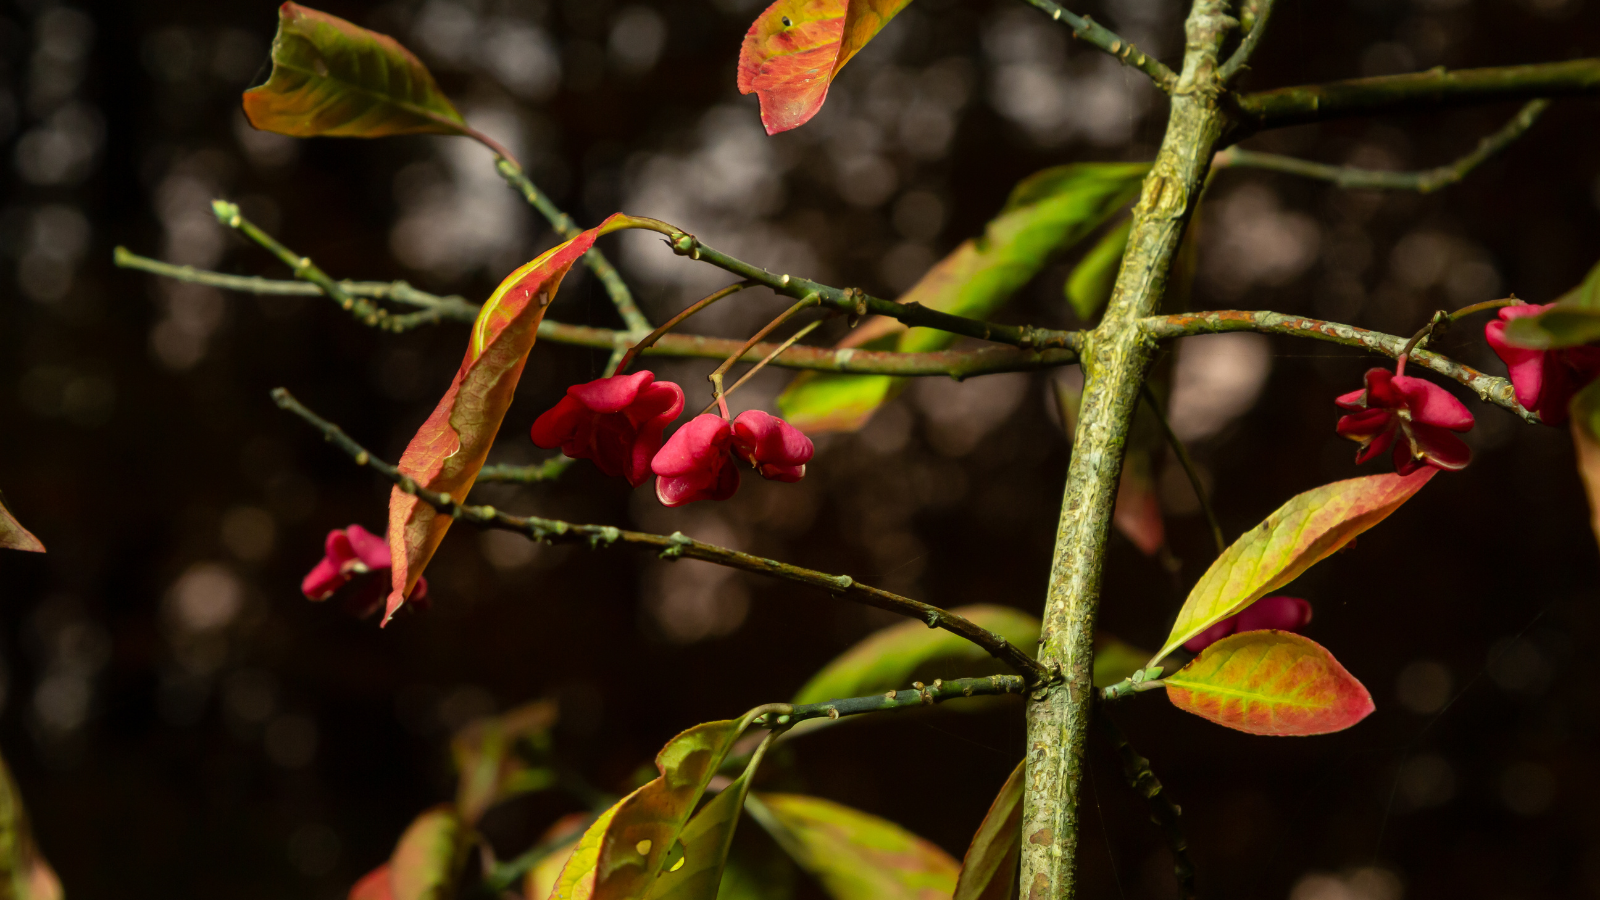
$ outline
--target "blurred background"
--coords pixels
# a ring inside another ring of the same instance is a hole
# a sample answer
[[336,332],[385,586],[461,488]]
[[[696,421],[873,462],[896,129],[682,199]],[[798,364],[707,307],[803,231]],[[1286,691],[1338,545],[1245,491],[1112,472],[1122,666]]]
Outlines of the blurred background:
[[[395,337],[364,328],[324,300],[231,295],[112,268],[112,247],[226,272],[288,277],[269,256],[216,225],[208,201],[221,196],[336,277],[396,279],[475,300],[555,238],[494,172],[488,152],[462,139],[294,140],[251,130],[237,95],[262,77],[277,15],[269,0],[7,1],[0,29],[0,489],[50,554],[0,554],[0,741],[70,898],[335,897],[384,858],[412,815],[451,796],[448,732],[475,717],[545,696],[562,702],[556,749],[600,789],[620,791],[666,739],[689,725],[789,697],[820,665],[891,619],[806,589],[638,552],[545,547],[458,527],[428,571],[434,606],[382,630],[298,593],[330,528],[383,525],[387,487],[272,406],[267,391],[280,384],[392,461],[450,381],[467,329],[453,323]],[[1120,720],[1184,810],[1203,896],[1307,900],[1578,897],[1600,894],[1600,784],[1594,763],[1600,704],[1580,669],[1599,630],[1596,552],[1566,430],[1531,426],[1475,401],[1474,461],[1292,587],[1317,609],[1310,633],[1371,688],[1378,713],[1334,737],[1274,741],[1221,730],[1148,695],[1117,709]],[[733,83],[738,47],[759,0],[327,0],[319,7],[399,38],[423,58],[472,123],[515,149],[539,185],[585,225],[617,209],[668,220],[755,264],[893,297],[994,214],[1019,177],[1067,161],[1152,159],[1166,106],[1148,85],[1017,0],[917,0],[845,70],[815,121],[771,139]],[[858,434],[827,437],[800,485],[747,479],[734,501],[673,510],[580,462],[552,485],[480,488],[473,497],[516,511],[674,531],[854,577],[943,606],[993,602],[1039,612],[1069,451],[1044,374],[918,382]],[[1546,303],[1579,281],[1600,254],[1600,178],[1593,100],[1567,100],[1464,184],[1431,197],[1346,191],[1257,171],[1221,172],[1204,206],[1196,308],[1273,308],[1410,334],[1434,311],[1506,294]],[[1195,450],[1231,538],[1299,491],[1358,473],[1332,404],[1375,360],[1330,345],[1237,334],[1188,341],[1173,366],[1173,425]],[[1431,68],[1555,60],[1599,53],[1600,5],[1582,0],[1283,0],[1247,84],[1256,87]],[[834,798],[898,821],[959,856],[1023,745],[1020,702],[968,714],[948,709],[876,718],[801,739],[773,783]],[[1114,537],[1100,624],[1125,640],[1153,647],[1213,551],[1192,491],[1170,458],[1155,466],[1174,570]],[[1458,157],[1515,111],[1510,106],[1299,128],[1261,136],[1247,146],[1337,163],[1415,169]],[[1091,750],[1084,897],[1175,897],[1167,851],[1106,747]],[[634,233],[606,244],[655,320],[730,279]],[[572,383],[598,376],[604,354],[541,343],[491,460],[537,461],[524,429]],[[1172,64],[1182,52],[1179,0],[1097,0],[1075,6]],[[576,802],[544,794],[497,811],[487,826],[505,853],[523,849]],[[1061,295],[1068,253],[996,318],[1062,328],[1075,324]],[[743,337],[788,303],[753,290],[699,318],[695,330]],[[581,267],[569,276],[551,318],[611,327],[616,314]],[[1472,322],[1434,346],[1501,374]],[[700,404],[712,362],[656,362]],[[738,407],[768,406],[789,375],[774,372],[744,391]]]

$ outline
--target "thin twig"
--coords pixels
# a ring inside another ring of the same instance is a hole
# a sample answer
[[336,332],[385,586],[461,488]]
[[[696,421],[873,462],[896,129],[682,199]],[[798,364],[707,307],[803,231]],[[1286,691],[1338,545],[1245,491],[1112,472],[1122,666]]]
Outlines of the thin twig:
[[478,483],[491,482],[528,484],[556,480],[575,462],[574,458],[559,455],[538,463],[522,466],[515,466],[503,464],[487,465],[482,468],[477,479]]
[[893,691],[862,697],[836,699],[781,708],[754,720],[753,724],[764,726],[773,725],[789,726],[810,719],[837,719],[842,717],[882,711],[929,706],[953,699],[1010,694],[1022,694],[1029,690],[1025,680],[1018,676],[994,675],[996,676],[964,678],[947,681],[936,679],[930,684],[915,682],[910,690]]
[[1170,95],[1179,77],[1160,61],[1146,55],[1130,42],[1095,22],[1088,16],[1078,16],[1051,0],[1023,0],[1049,15],[1053,20],[1067,24],[1076,37],[1109,54],[1121,62],[1146,74],[1159,89]]
[[1503,150],[1526,132],[1549,106],[1551,101],[1540,98],[1528,103],[1502,128],[1481,140],[1472,152],[1448,164],[1425,170],[1406,172],[1374,170],[1318,163],[1275,154],[1252,151],[1235,146],[1216,153],[1213,165],[1217,168],[1244,167],[1263,169],[1331,182],[1342,188],[1355,188],[1414,191],[1426,194],[1460,182],[1478,166]]
[[1141,388],[1141,395],[1159,423],[1163,432],[1184,470],[1195,492],[1213,535],[1219,556],[1225,551],[1227,546],[1220,525],[1216,517],[1206,489],[1200,478],[1193,460],[1183,442],[1174,431],[1146,382]]
[[1252,57],[1259,42],[1265,33],[1274,5],[1274,0],[1251,0],[1247,4],[1250,15],[1241,15],[1241,24],[1249,28],[1239,46],[1224,64],[1218,70],[1217,77],[1221,83],[1226,84],[1245,68]]
[[483,527],[512,531],[546,543],[588,543],[591,547],[610,546],[618,542],[657,548],[665,559],[691,558],[821,588],[837,596],[919,620],[967,639],[1027,678],[1030,686],[1048,682],[1053,674],[1005,639],[959,615],[931,605],[859,583],[846,574],[836,576],[697,541],[679,532],[669,536],[630,531],[610,526],[579,524],[545,518],[512,516],[489,506],[469,506],[450,496],[424,488],[394,466],[378,458],[350,438],[342,429],[311,412],[282,387],[271,392],[276,404],[310,424],[359,465],[369,466],[406,492],[435,507],[440,513]]
[[686,308],[655,329],[631,346],[626,352],[618,367],[617,372],[624,372],[638,354],[651,347],[685,320],[724,298],[754,285],[751,281],[746,280],[738,282],[716,291]]
[[1126,736],[1116,724],[1104,707],[1097,707],[1097,718],[1105,732],[1117,749],[1125,778],[1129,786],[1148,802],[1153,820],[1161,829],[1174,860],[1174,872],[1182,900],[1194,900],[1198,896],[1194,884],[1194,867],[1188,856],[1187,840],[1181,823],[1181,809],[1164,790],[1163,786],[1150,768],[1149,761],[1132,748]]
[[780,344],[770,353],[758,361],[731,386],[722,393],[724,398],[732,394],[751,379],[756,374],[768,365],[778,356],[823,324],[823,320],[819,319],[807,324],[801,328],[793,335]]
[[[592,248],[584,254],[584,261],[601,282],[630,333],[643,334],[651,330],[651,324],[639,308],[626,284],[614,266],[598,248]],[[496,162],[496,170],[531,205],[547,219],[555,231],[565,239],[570,239],[582,232],[569,216],[554,205],[547,195],[539,190],[515,161],[502,154]]]
[[[1293,335],[1362,349],[1398,359],[1409,339],[1343,324],[1268,311],[1223,310],[1150,317],[1139,321],[1147,336],[1157,339],[1168,339],[1199,334],[1244,331]],[[1517,402],[1512,384],[1508,379],[1489,375],[1431,351],[1415,351],[1410,361],[1454,380],[1476,393],[1481,400],[1495,404],[1534,424],[1540,424],[1538,417]]]
[[712,384],[714,393],[713,400],[701,414],[708,413],[713,406],[721,405],[724,418],[728,415],[722,381],[726,373],[746,353],[774,330],[802,311],[818,304],[819,300],[815,295],[810,295],[789,307],[760,329],[733,353],[707,377]]

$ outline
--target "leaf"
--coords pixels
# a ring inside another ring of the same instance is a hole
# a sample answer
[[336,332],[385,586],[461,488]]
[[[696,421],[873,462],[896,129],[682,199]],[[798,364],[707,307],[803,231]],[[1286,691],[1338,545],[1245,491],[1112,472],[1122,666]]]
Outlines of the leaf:
[[1253,734],[1275,736],[1301,736],[1331,733],[1351,727],[1375,710],[1369,693],[1324,647],[1302,636],[1282,631],[1254,631],[1231,635],[1211,645],[1185,667],[1165,679],[1168,697],[1175,706],[1227,727]]
[[5,506],[4,495],[0,493],[0,549],[9,549],[29,552],[46,553],[43,543],[18,522]]
[[[828,664],[802,687],[792,702],[804,704],[839,698],[866,695],[904,688],[918,669],[934,664],[970,666],[992,660],[986,651],[963,638],[941,629],[930,629],[920,622],[911,621],[885,628],[869,636]],[[1037,618],[1012,608],[993,605],[974,605],[951,610],[994,632],[1029,653],[1038,642],[1039,622]]]
[[1584,484],[1591,512],[1591,529],[1600,540],[1600,381],[1594,381],[1577,393],[1570,403],[1571,430],[1575,446],[1579,473]]
[[[967,317],[988,318],[1044,267],[1052,254],[1080,242],[1137,195],[1148,168],[1148,164],[1084,163],[1046,169],[1018,183],[1000,215],[988,223],[983,236],[967,241],[929,270],[899,301]],[[883,376],[807,372],[795,378],[776,401],[786,420],[809,433],[856,430],[866,423],[874,411],[901,391],[906,379]],[[946,349],[956,336],[926,327],[901,332],[894,348],[904,352],[924,352]],[[862,328],[892,328],[875,319],[863,324]]]
[[609,808],[584,832],[556,878],[554,888],[548,896],[548,900],[590,900],[593,894],[599,852],[611,822],[622,805],[632,799],[640,791],[635,791]]
[[503,715],[474,721],[454,736],[451,749],[458,776],[456,807],[467,824],[475,825],[490,807],[506,799],[544,786],[551,777],[548,770],[533,768],[516,752],[519,744],[544,736],[557,720],[557,705],[552,701],[538,701],[521,707]]
[[59,878],[36,846],[29,817],[19,790],[4,760],[0,758],[0,896],[22,900],[61,900],[63,893]]
[[801,866],[818,879],[833,900],[950,900],[959,872],[958,863],[940,848],[886,820],[821,798],[801,795],[753,793],[746,804],[751,814]]
[[769,135],[792,129],[808,121],[821,109],[832,81],[843,67],[911,0],[777,0],[755,20],[742,42],[736,82],[741,94],[756,93],[761,107],[762,122]]
[[1088,322],[1103,308],[1110,296],[1131,233],[1132,221],[1130,217],[1106,233],[1087,253],[1069,275],[1064,287],[1066,297],[1080,320]]
[[[619,214],[549,250],[511,273],[484,304],[474,325],[465,357],[446,394],[403,452],[398,468],[429,490],[446,493],[462,501],[475,482],[515,392],[516,385],[536,337],[538,327],[566,272],[593,244],[598,237],[626,225],[626,217]],[[392,588],[384,619],[386,624],[410,594],[453,520],[396,486],[391,493],[388,534],[392,557]]]
[[1130,447],[1125,455],[1113,513],[1113,526],[1125,536],[1146,556],[1154,556],[1165,543],[1164,521],[1153,471],[1152,453],[1147,447]]
[[440,90],[426,67],[398,41],[323,12],[288,2],[279,7],[279,27],[272,46],[272,70],[267,82],[243,93],[243,108],[254,128],[298,137],[331,136],[370,138],[406,134],[470,134],[461,115]]
[[[413,821],[401,837],[387,864],[389,899],[394,900],[446,900],[454,895],[454,882],[461,872],[471,845],[470,831],[451,806],[441,805],[425,812]],[[362,880],[352,892],[352,900],[357,897],[356,889],[370,892],[361,896],[361,900],[376,900],[383,897],[375,870]]]
[[348,900],[395,900],[392,888],[390,863],[385,862],[361,878],[351,889],[348,895]]
[[1596,264],[1582,283],[1561,297],[1551,309],[1537,315],[1514,319],[1506,323],[1505,337],[1509,342],[1535,349],[1553,349],[1580,345],[1600,340],[1600,264]]
[[729,749],[748,726],[752,713],[741,719],[705,723],[685,731],[668,743],[655,759],[661,775],[619,802],[609,819],[595,859],[594,900],[635,900],[646,895],[660,874],[673,865],[672,855],[692,811],[721,765]]
[[1026,761],[1018,764],[1001,788],[973,839],[965,855],[952,900],[1010,900],[1018,874],[1022,812],[1022,792]]
[[682,830],[679,840],[683,848],[681,860],[662,871],[648,894],[649,900],[717,900],[721,883],[740,816],[750,785],[772,739],[770,732],[758,748],[740,777],[707,803]]
[[1427,483],[1437,470],[1428,466],[1408,476],[1387,473],[1336,482],[1299,494],[1244,535],[1215,560],[1190,593],[1164,646],[1149,662],[1156,663],[1192,637],[1292,581],[1312,565],[1334,553],[1363,532],[1389,516]]

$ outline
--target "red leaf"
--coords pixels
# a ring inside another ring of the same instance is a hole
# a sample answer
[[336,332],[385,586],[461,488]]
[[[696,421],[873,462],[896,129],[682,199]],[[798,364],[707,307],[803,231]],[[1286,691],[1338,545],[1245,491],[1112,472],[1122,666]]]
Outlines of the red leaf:
[[[625,225],[628,218],[619,214],[540,255],[508,276],[484,305],[473,327],[467,353],[449,389],[403,453],[398,468],[429,490],[447,493],[456,501],[465,498],[480,471],[510,403],[540,323],[566,272],[600,236]],[[391,495],[388,535],[393,560],[392,585],[384,620],[386,624],[414,588],[452,521],[451,517],[438,515],[434,508],[396,487]]]
[[1280,631],[1256,631],[1232,635],[1211,645],[1180,671],[1164,679],[1168,696],[1175,706],[1227,727],[1254,734],[1276,736],[1307,736],[1344,730],[1362,720],[1375,709],[1369,693],[1324,647],[1302,636]]
[[822,106],[834,76],[911,0],[777,0],[758,17],[746,34],[741,49],[737,78],[740,93],[757,93],[761,106],[763,123],[769,135],[792,129],[808,121]]

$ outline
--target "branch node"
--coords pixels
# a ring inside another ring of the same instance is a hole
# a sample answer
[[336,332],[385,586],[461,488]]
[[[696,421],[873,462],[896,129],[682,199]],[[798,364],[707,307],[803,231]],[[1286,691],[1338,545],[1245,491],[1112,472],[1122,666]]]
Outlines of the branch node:
[[661,559],[675,560],[681,558],[684,554],[685,550],[695,542],[680,531],[676,531],[668,538],[670,545],[662,550],[659,555]]
[[854,584],[854,579],[850,576],[846,574],[842,574],[831,579],[832,583],[837,586],[839,592],[843,592],[849,590]]

